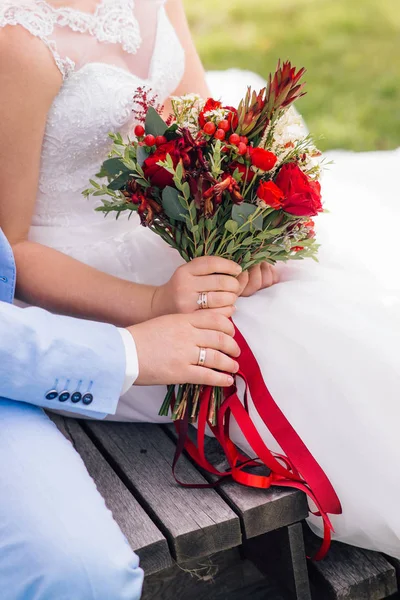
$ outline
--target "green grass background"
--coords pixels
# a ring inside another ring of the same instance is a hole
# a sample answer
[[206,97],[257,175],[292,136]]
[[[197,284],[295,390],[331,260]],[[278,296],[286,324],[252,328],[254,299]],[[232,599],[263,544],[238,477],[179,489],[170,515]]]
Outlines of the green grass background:
[[298,67],[304,66],[307,70],[306,77],[308,94],[297,103],[315,137],[321,136],[320,149],[343,148],[358,150],[389,149],[400,146],[400,0],[185,0],[188,17],[198,50],[207,69],[222,69],[232,67],[250,69],[266,76],[274,69],[278,58],[289,59]]

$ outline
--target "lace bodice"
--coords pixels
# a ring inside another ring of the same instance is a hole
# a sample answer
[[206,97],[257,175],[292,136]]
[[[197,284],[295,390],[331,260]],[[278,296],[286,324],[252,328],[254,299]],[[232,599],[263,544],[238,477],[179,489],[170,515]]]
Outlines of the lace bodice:
[[106,157],[110,147],[108,132],[120,131],[124,135],[133,129],[134,123],[132,112],[134,91],[140,86],[149,87],[162,101],[174,92],[182,77],[184,69],[184,52],[164,9],[164,0],[99,0],[93,13],[65,7],[56,8],[43,0],[0,0],[0,27],[9,25],[20,26],[39,38],[47,45],[63,77],[63,84],[50,109],[43,142],[39,190],[32,225],[42,227],[66,227],[94,223],[103,217],[94,212],[93,202],[84,201],[81,193]]

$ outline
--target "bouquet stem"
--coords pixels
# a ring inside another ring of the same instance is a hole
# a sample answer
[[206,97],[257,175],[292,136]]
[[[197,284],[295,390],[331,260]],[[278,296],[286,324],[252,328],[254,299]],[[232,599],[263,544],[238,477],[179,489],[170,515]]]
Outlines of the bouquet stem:
[[[168,416],[171,412],[171,417],[173,421],[183,419],[186,411],[188,412],[191,423],[197,423],[200,405],[202,401],[202,393],[205,389],[204,386],[188,384],[180,384],[177,389],[175,398],[175,385],[169,385],[167,391],[164,401],[159,412],[159,416]],[[211,392],[208,410],[208,420],[214,427],[217,423],[218,413],[222,403],[223,397],[223,389],[218,387],[213,387]]]

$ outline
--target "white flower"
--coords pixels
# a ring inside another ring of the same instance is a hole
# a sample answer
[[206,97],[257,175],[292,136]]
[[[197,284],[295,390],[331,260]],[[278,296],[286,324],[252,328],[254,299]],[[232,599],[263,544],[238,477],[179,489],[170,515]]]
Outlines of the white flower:
[[273,146],[285,146],[286,144],[293,143],[295,144],[307,137],[308,132],[303,119],[292,105],[277,122],[274,128],[274,139]]
[[171,97],[171,101],[174,115],[177,123],[180,127],[188,128],[192,133],[196,133],[198,130],[198,120],[199,114],[203,108],[206,101],[197,94],[188,94],[183,96],[175,96]]
[[206,120],[211,120],[216,124],[225,119],[229,112],[229,110],[222,108],[218,108],[206,112],[205,111],[204,116]]
[[176,107],[179,108],[195,107],[201,110],[205,104],[205,100],[198,94],[191,93],[181,96],[171,96],[171,100]]

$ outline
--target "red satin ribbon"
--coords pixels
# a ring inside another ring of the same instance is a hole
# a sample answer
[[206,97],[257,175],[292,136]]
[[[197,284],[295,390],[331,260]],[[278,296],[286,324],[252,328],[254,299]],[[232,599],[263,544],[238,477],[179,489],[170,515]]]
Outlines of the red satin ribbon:
[[[213,487],[229,476],[239,483],[251,487],[267,489],[272,486],[297,488],[305,493],[314,503],[318,509],[314,514],[322,517],[324,525],[324,536],[322,544],[314,559],[319,560],[325,556],[330,546],[332,526],[327,514],[338,514],[342,512],[340,502],[329,480],[324,472],[276,404],[265,384],[257,361],[243,336],[236,327],[235,338],[241,349],[241,354],[238,360],[240,367],[237,377],[242,378],[245,384],[244,405],[238,398],[236,385],[229,389],[218,413],[217,426],[213,426],[208,420],[209,409],[211,398],[211,387],[206,387],[201,391],[197,436],[197,447],[188,437],[189,415],[187,410],[182,420],[175,421],[175,426],[178,433],[178,442],[173,464],[173,471],[176,481],[186,487]],[[219,478],[212,484],[187,484],[179,481],[175,474],[176,465],[184,449],[199,466]],[[230,465],[229,470],[222,472],[215,468],[206,458],[204,449],[205,433],[207,423],[222,447]],[[287,456],[271,452],[262,439],[249,415],[247,397],[249,390],[254,404],[260,417]],[[246,440],[258,458],[251,460],[239,452],[228,435],[231,416],[235,419]],[[254,475],[243,469],[261,464],[265,465],[270,471],[270,475]]]

